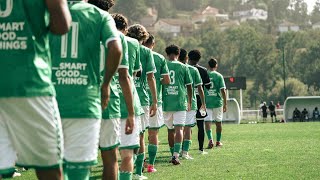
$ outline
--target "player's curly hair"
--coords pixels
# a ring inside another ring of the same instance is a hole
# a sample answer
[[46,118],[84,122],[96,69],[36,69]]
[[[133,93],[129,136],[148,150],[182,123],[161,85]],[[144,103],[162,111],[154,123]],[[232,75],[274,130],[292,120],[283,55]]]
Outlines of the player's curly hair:
[[165,50],[166,54],[169,55],[173,55],[171,54],[175,55],[179,55],[180,53],[180,48],[176,45],[172,44],[172,45],[167,46]]
[[199,50],[191,50],[188,54],[189,60],[199,62],[199,61],[201,58],[201,54]]
[[209,67],[212,68],[216,68],[218,63],[216,59],[215,58],[211,58],[208,62]]
[[148,32],[149,36],[143,43],[145,45],[151,45],[155,43],[155,38],[152,34]]
[[88,3],[92,4],[98,7],[103,10],[108,11],[109,11],[109,9],[115,5],[115,4],[114,0],[89,0]]
[[132,38],[136,39],[140,42],[142,42],[146,40],[149,36],[149,34],[144,26],[143,26],[139,24],[135,24],[131,26],[128,29],[128,31],[127,35]]
[[126,30],[128,26],[128,22],[127,18],[123,15],[118,13],[114,13],[113,15],[112,13],[112,16],[116,24],[117,29],[123,31],[121,30]]
[[181,48],[180,50],[179,61],[185,63],[186,61],[187,54],[188,54],[186,50]]

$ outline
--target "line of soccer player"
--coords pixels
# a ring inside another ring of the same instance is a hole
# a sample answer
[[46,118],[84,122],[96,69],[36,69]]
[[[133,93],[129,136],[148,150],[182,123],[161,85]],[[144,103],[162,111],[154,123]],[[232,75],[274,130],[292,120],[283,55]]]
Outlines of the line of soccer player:
[[[199,153],[203,154],[204,128],[209,140],[208,148],[214,148],[211,125],[215,121],[217,135],[216,146],[221,146],[222,115],[227,109],[225,86],[222,75],[216,71],[218,64],[214,58],[208,61],[209,71],[197,64],[202,56],[198,50],[187,52],[174,44],[165,48],[167,58],[153,51],[155,39],[142,25],[136,24],[129,27],[126,17],[120,14],[109,15],[108,11],[114,4],[114,0],[78,0],[68,1],[68,6],[64,0],[40,0],[19,1],[5,0],[6,9],[0,12],[0,22],[7,23],[5,32],[13,31],[10,24],[18,22],[22,25],[17,35],[25,37],[16,40],[26,39],[26,49],[20,49],[13,46],[0,50],[0,71],[1,75],[0,104],[0,179],[13,176],[15,165],[30,168],[35,168],[38,179],[56,179],[87,180],[90,176],[90,168],[97,163],[98,149],[100,149],[103,165],[102,179],[148,179],[141,173],[145,167],[148,173],[156,172],[155,163],[158,147],[158,130],[165,125],[168,129],[168,140],[172,157],[170,162],[176,165],[180,164],[179,158],[194,159],[188,154],[191,144],[191,128],[197,124],[198,128]],[[148,146],[145,148],[144,131],[148,132]],[[121,164],[119,168],[117,154],[120,151]],[[148,151],[148,161],[145,162],[145,151]],[[133,176],[134,164],[136,168]]]

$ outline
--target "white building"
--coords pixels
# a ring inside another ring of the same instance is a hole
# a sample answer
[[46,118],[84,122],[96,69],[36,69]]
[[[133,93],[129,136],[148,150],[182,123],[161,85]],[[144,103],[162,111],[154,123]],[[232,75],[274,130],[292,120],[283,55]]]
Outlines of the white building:
[[242,22],[249,20],[267,20],[268,16],[268,12],[262,9],[258,9],[252,8],[254,9],[243,11],[237,11],[233,12],[233,17],[237,18]]
[[285,21],[285,22],[282,23],[278,25],[278,32],[282,33],[285,32],[292,31],[296,32],[300,30],[300,27],[297,25],[293,23]]

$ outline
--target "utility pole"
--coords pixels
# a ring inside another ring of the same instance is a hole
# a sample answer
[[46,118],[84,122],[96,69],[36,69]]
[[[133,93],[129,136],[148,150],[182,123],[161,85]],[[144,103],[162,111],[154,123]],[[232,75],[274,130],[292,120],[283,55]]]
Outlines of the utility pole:
[[284,83],[283,85],[284,87],[283,86],[284,92],[284,103],[287,97],[286,88],[286,78],[285,63],[285,47],[283,47],[283,52],[282,50],[283,54],[282,52],[283,67],[283,79]]

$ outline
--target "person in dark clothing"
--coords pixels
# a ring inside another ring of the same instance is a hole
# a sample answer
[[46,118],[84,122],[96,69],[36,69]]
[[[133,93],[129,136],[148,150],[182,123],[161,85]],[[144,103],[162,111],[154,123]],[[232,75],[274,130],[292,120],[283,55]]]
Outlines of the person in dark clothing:
[[318,107],[315,107],[314,111],[313,109],[313,121],[318,120],[320,116],[319,117],[319,112]]
[[303,122],[304,120],[308,121],[309,117],[309,115],[307,114],[309,114],[307,110],[306,109],[305,107],[304,110],[301,112],[302,116],[300,120],[301,121]]
[[300,120],[301,114],[302,113],[298,110],[297,106],[293,112],[293,121],[298,120]]
[[[189,60],[189,64],[197,68],[200,74],[203,84],[204,88],[210,89],[211,84],[209,76],[206,68],[199,65],[198,62],[199,62],[201,58],[201,54],[199,50],[191,50],[188,54]],[[202,154],[207,154],[207,153],[203,151],[203,147],[205,134],[204,129],[204,119],[207,115],[206,112],[204,116],[204,113],[205,111],[201,109],[200,109],[202,104],[201,101],[201,99],[197,91],[196,90],[197,98],[197,108],[198,108],[196,116],[197,122],[198,132],[199,152]]]
[[268,109],[269,109],[272,122],[272,123],[277,121],[276,116],[275,108],[276,108],[273,102],[274,101],[271,101],[268,107]]
[[265,102],[264,102],[262,107],[261,108],[263,120],[264,124],[265,123],[267,119],[267,113],[268,107],[267,107]]

